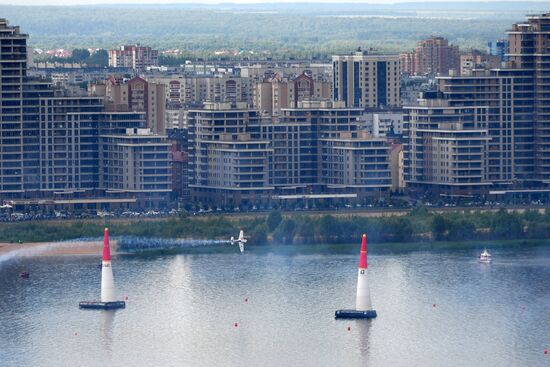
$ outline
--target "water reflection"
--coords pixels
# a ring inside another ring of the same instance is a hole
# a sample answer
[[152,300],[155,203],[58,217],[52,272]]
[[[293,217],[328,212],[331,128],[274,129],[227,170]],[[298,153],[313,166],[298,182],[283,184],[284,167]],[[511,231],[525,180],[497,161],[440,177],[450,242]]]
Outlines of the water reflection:
[[112,359],[113,351],[114,325],[115,320],[116,310],[102,310],[100,315],[101,321],[100,331],[101,341],[102,348],[105,353],[105,356],[110,360]]
[[368,362],[369,353],[370,347],[370,338],[369,334],[370,334],[371,323],[376,320],[357,320],[355,327],[358,329],[358,348],[360,353],[364,360]]
[[[0,268],[0,366],[5,367],[28,365],[72,365],[85,366],[114,365],[121,361],[130,366],[222,366],[342,365],[349,366],[461,366],[484,365],[536,366],[544,364],[543,343],[550,338],[548,305],[550,301],[550,248],[545,251],[491,251],[496,261],[488,267],[477,263],[474,252],[431,252],[372,256],[369,272],[373,305],[379,314],[375,320],[334,321],[334,309],[353,307],[355,298],[357,255],[353,254],[281,254],[275,249],[267,253],[185,255],[169,256],[118,256],[114,264],[115,278],[120,297],[129,296],[127,308],[116,312],[85,312],[77,308],[78,301],[98,298],[100,276],[96,258],[77,257],[24,259],[24,264],[6,261]],[[32,272],[28,282],[17,277],[22,265]]]

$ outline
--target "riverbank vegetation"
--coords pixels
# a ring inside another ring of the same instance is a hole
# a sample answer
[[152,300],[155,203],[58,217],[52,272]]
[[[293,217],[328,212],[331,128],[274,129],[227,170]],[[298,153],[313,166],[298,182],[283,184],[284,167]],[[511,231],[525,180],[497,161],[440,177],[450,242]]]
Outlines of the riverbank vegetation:
[[[247,216],[221,216],[203,217],[183,216],[175,218],[152,220],[111,220],[108,224],[112,236],[125,236],[171,238],[216,239],[226,239],[237,234],[242,227],[253,245],[273,244],[284,245],[293,245],[323,243],[354,243],[363,233],[367,233],[370,243],[397,243],[410,242],[503,240],[524,239],[543,239],[550,238],[550,215],[548,210],[543,214],[533,210],[528,210],[522,213],[508,212],[503,209],[497,212],[465,211],[439,213],[418,206],[406,215],[396,216],[369,217],[356,215],[283,214],[275,210],[267,215]],[[72,220],[68,221],[56,221],[9,223],[0,225],[1,242],[35,242],[56,241],[83,238],[100,237],[105,224],[104,220]]]

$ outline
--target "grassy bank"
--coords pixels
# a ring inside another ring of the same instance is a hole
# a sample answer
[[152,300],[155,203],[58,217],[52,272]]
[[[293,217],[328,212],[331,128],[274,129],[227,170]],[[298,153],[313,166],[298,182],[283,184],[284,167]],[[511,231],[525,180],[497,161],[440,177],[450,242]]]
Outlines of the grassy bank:
[[[151,220],[111,220],[108,224],[112,235],[167,238],[219,239],[237,235],[239,228],[244,229],[251,242],[257,245],[272,244],[291,244],[296,245],[325,243],[332,244],[355,243],[362,233],[367,233],[370,243],[404,243],[419,242],[430,246],[435,245],[441,248],[443,242],[501,240],[525,240],[550,238],[550,215],[528,210],[522,213],[509,213],[504,210],[496,212],[483,212],[477,211],[465,212],[433,213],[420,206],[407,214],[398,216],[368,217],[353,215],[341,215],[337,217],[329,215],[294,214],[282,216],[280,212],[272,212],[268,215],[222,217],[198,217],[185,216],[174,218]],[[99,237],[106,222],[102,220],[72,220],[68,221],[23,222],[0,224],[0,242],[37,242],[65,240],[86,237]]]

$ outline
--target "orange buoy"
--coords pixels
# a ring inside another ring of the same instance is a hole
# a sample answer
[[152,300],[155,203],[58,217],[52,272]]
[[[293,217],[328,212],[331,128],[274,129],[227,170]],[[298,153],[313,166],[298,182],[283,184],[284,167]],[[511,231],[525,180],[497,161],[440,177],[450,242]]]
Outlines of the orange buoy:
[[548,355],[548,350],[546,347],[544,350],[544,355]]

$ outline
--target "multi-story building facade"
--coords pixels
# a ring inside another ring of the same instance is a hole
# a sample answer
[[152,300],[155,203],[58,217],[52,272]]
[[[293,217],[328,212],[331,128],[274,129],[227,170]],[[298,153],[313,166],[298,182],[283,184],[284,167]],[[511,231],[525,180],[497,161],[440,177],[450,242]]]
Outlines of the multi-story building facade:
[[90,85],[89,90],[89,94],[104,98],[104,102],[107,110],[112,111],[122,111],[145,112],[146,116],[146,127],[150,129],[154,132],[163,135],[166,131],[166,88],[164,84],[149,82],[138,76],[132,78],[126,82],[120,79],[110,76],[106,81]]
[[[103,175],[101,159],[100,150],[102,133],[114,136],[124,135],[127,128],[142,128],[146,125],[143,113],[123,112],[106,112],[101,97],[71,96],[71,92],[64,89],[53,88],[50,82],[27,77],[26,53],[26,40],[28,36],[20,33],[18,27],[10,27],[5,20],[0,20],[0,42],[2,46],[0,53],[0,85],[1,99],[0,130],[2,131],[0,161],[0,200],[10,199],[17,205],[81,205],[85,203],[93,206],[114,203],[130,204],[136,201],[136,197],[130,197],[128,190],[110,190],[116,183]],[[165,175],[170,179],[170,172]]]
[[[545,45],[550,43],[550,14],[527,16],[527,22],[513,25],[509,32],[509,46],[508,61],[505,67],[486,70],[471,70],[466,75],[438,77],[439,98],[443,98],[451,108],[487,108],[487,148],[486,179],[499,194],[513,192],[528,195],[534,188],[537,193],[548,192],[548,184],[550,177],[550,99],[547,92],[550,87],[550,53]],[[406,161],[411,162],[412,156],[407,157],[407,149],[412,149],[406,145]],[[409,130],[409,140],[414,137]]]
[[402,135],[403,131],[403,122],[404,118],[402,110],[395,110],[391,111],[378,111],[366,114],[366,122],[367,130],[375,137],[396,137]]
[[156,206],[165,207],[168,203],[168,199],[172,189],[172,178],[170,154],[171,143],[167,141],[167,137],[155,134],[150,129],[128,128],[124,134],[100,134],[99,139],[99,163],[102,187],[107,191],[130,193],[136,194],[142,206],[151,207]]
[[439,78],[439,88],[443,96],[451,106],[462,107],[486,106],[488,110],[488,135],[491,139],[489,145],[487,168],[488,180],[495,185],[503,187],[516,184],[520,181],[527,185],[531,185],[534,178],[535,165],[534,148],[535,137],[534,127],[532,78],[530,70],[494,69],[489,71],[483,70],[477,71],[467,76],[445,77]]
[[332,66],[330,63],[326,64],[317,64],[309,62],[307,63],[292,62],[292,63],[259,64],[253,65],[239,66],[238,71],[239,75],[244,78],[249,78],[254,81],[259,82],[273,78],[277,74],[290,78],[304,74],[316,81],[332,82]]
[[469,52],[460,55],[460,75],[466,75],[471,72],[475,69],[484,69],[501,68],[501,58],[498,56],[483,53],[474,49]]
[[358,133],[347,132],[339,133],[337,137],[331,137],[321,138],[321,169],[322,181],[326,186],[327,192],[342,193],[355,193],[359,199],[366,197],[378,197],[386,195],[392,186],[392,181],[389,163],[389,146],[386,139],[373,137],[363,131]]
[[501,40],[491,41],[488,42],[487,51],[488,55],[498,56],[500,59],[500,61],[508,61],[508,47],[509,45],[508,40],[502,39]]
[[158,51],[145,46],[133,45],[125,45],[117,49],[108,50],[109,60],[109,66],[116,68],[130,68],[136,71],[143,71],[152,66],[158,66]]
[[487,165],[488,143],[490,139],[488,135],[488,107],[450,107],[448,101],[437,99],[419,100],[419,106],[405,107],[406,113],[404,150],[405,172],[405,180],[408,187],[413,190],[418,190],[423,193],[427,192],[436,195],[460,196],[486,193],[491,184],[487,179]]
[[166,100],[172,103],[180,103],[183,108],[201,108],[204,102],[211,102],[222,103],[224,102],[237,103],[243,102],[250,106],[253,104],[253,86],[251,78],[241,77],[228,74],[221,74],[217,75],[200,75],[202,76],[191,75],[164,77],[155,77],[147,78],[148,82],[156,83],[165,85]]
[[264,125],[265,138],[271,141],[273,146],[272,181],[278,199],[292,199],[298,197],[314,197],[321,195],[328,199],[343,196],[353,200],[361,200],[365,197],[385,195],[391,185],[388,144],[384,138],[376,138],[366,133],[364,123],[361,118],[363,110],[359,108],[344,108],[343,103],[315,102],[302,102],[296,108],[282,109],[280,117],[273,120],[271,124]]
[[526,73],[525,78],[527,83],[529,79],[533,82],[530,89],[534,94],[533,114],[534,122],[534,137],[535,179],[544,182],[550,181],[550,60],[550,50],[548,46],[550,42],[550,13],[527,16],[527,23],[514,24],[508,32],[509,42],[509,66],[514,69],[519,69]]
[[40,190],[40,129],[39,112],[40,98],[53,96],[53,91],[50,84],[43,80],[28,78],[27,73],[27,48],[26,43],[28,35],[21,33],[19,27],[9,25],[6,19],[0,19],[0,94],[0,129],[2,133],[0,137],[1,150],[0,155],[0,194],[2,198],[15,197],[20,197]]
[[188,111],[189,166],[189,186],[193,200],[198,203],[228,207],[232,208],[241,204],[249,206],[268,201],[273,188],[270,184],[269,175],[269,166],[272,149],[268,140],[262,138],[261,125],[261,119],[257,111],[249,108],[242,104],[232,108],[230,103],[206,103],[203,109],[192,109]]
[[188,129],[172,129],[168,131],[169,140],[172,144],[171,153],[172,179],[172,195],[179,203],[190,204],[189,179],[189,169],[188,165],[189,161],[188,156]]
[[275,74],[274,78],[255,84],[255,92],[253,98],[253,106],[258,109],[267,114],[277,116],[281,114],[281,109],[297,107],[299,102],[308,101],[327,101],[331,99],[331,83],[323,81],[317,81],[305,74],[300,75],[292,78],[284,78],[279,74]]
[[366,109],[370,109],[384,107],[400,107],[400,78],[399,55],[389,55],[369,54],[367,51],[359,51],[351,55],[341,56],[333,56],[333,77],[332,96],[335,101],[343,101],[346,107],[357,107]]
[[460,58],[458,46],[449,45],[448,39],[440,37],[434,37],[429,39],[423,40],[417,46],[412,53],[405,54],[401,54],[400,57],[404,62],[401,72],[417,75],[448,75],[451,70],[455,70],[458,74],[460,66]]

